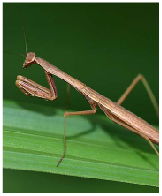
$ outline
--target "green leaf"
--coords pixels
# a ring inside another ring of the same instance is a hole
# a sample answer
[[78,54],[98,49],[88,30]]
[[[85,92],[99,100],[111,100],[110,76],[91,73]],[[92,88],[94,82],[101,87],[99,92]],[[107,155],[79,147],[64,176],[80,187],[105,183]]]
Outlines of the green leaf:
[[32,170],[67,175],[90,178],[94,178],[117,181],[145,185],[158,186],[158,158],[146,141],[141,138],[137,135],[113,123],[105,115],[94,115],[86,117],[80,116],[75,116],[67,118],[67,153],[65,158],[58,168],[56,166],[58,161],[63,152],[63,142],[64,120],[63,115],[64,111],[51,108],[47,106],[37,105],[29,103],[17,103],[8,101],[4,101],[4,167],[7,168],[23,170]]

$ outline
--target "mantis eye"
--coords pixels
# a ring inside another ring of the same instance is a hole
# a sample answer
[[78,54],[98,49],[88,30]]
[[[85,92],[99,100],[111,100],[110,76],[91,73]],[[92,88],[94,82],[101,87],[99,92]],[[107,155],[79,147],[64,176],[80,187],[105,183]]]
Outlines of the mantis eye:
[[27,53],[27,55],[25,61],[23,65],[23,68],[26,68],[30,65],[35,62],[35,53],[34,52],[31,52]]

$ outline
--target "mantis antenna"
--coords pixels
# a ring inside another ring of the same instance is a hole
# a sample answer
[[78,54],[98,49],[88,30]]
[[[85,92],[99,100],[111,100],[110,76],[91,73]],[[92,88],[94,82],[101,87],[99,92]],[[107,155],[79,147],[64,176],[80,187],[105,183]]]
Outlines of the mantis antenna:
[[23,26],[24,39],[25,43],[25,53],[26,55],[28,50],[27,45],[27,41],[26,34]]
[[17,52],[3,51],[8,54],[15,55],[16,54],[17,56],[17,54],[23,57],[26,57],[27,52],[28,48],[27,47],[27,43],[26,34],[24,28],[23,29],[24,36],[25,46],[25,54],[22,54]]

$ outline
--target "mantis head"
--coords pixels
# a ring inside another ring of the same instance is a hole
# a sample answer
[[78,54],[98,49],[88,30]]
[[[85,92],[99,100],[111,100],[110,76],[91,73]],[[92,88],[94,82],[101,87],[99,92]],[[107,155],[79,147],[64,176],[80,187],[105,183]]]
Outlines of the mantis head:
[[33,52],[28,52],[24,63],[23,66],[23,68],[26,68],[30,65],[34,63],[35,63],[35,53]]

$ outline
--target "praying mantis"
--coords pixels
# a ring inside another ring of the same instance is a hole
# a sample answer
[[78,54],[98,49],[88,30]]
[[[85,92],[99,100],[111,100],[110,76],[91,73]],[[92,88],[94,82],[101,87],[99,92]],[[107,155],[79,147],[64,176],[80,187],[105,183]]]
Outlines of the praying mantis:
[[[33,81],[23,76],[18,75],[16,81],[16,86],[26,95],[30,95],[42,98],[48,100],[52,101],[58,98],[57,89],[54,80],[51,75],[54,75],[63,80],[72,86],[84,96],[90,105],[91,110],[78,111],[74,112],[65,112],[64,115],[65,118],[69,116],[80,115],[88,115],[96,113],[96,108],[99,107],[105,114],[109,118],[116,123],[120,125],[137,134],[149,142],[150,146],[153,148],[158,156],[158,152],[156,148],[153,143],[159,144],[159,132],[152,126],[143,119],[138,117],[134,114],[123,107],[121,105],[126,98],[133,89],[138,82],[141,81],[146,89],[152,103],[158,115],[158,107],[156,99],[151,90],[147,81],[143,75],[139,74],[132,82],[121,97],[119,98],[117,102],[113,102],[108,98],[98,93],[94,90],[87,86],[85,84],[69,75],[40,57],[36,57],[35,52],[28,52],[24,63],[22,68],[26,68],[34,64],[38,64],[43,68],[46,78],[50,88],[49,89],[40,85]],[[64,129],[64,151],[62,155],[57,164],[57,167],[62,162],[66,155],[66,149],[67,147],[66,142],[66,138],[65,127]]]

